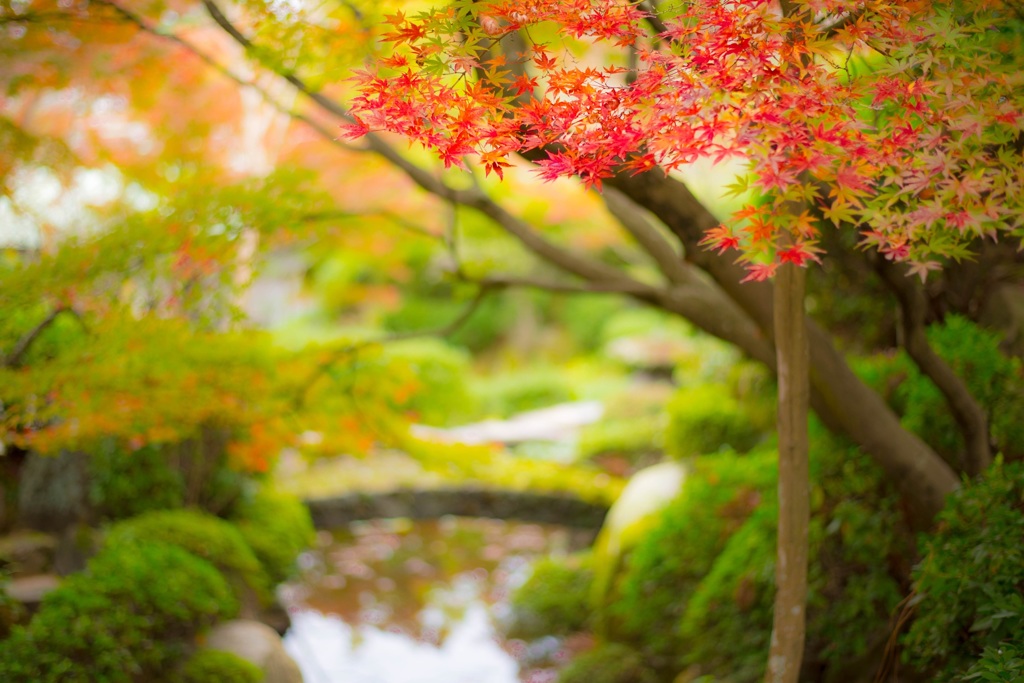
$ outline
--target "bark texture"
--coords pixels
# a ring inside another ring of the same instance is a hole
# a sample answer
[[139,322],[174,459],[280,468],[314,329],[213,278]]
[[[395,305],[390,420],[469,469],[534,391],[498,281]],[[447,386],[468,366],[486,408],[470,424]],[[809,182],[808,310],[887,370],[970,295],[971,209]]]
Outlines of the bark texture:
[[778,481],[779,515],[776,570],[775,575],[776,590],[770,651],[765,683],[797,683],[802,662],[805,640],[808,561],[809,497],[808,433],[807,428],[809,404],[809,354],[803,302],[805,293],[806,271],[791,264],[784,264],[777,272],[775,286],[774,326],[777,355],[778,402],[779,474]]

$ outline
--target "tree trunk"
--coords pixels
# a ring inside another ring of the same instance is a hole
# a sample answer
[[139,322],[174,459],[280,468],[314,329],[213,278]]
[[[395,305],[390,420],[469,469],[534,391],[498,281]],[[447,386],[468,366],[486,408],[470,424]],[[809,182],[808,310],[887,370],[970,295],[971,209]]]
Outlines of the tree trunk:
[[[810,349],[810,374],[815,410],[830,427],[840,428],[879,464],[907,501],[915,527],[926,528],[945,502],[945,497],[959,486],[959,480],[951,467],[932,449],[915,435],[902,427],[898,417],[877,393],[864,384],[852,371],[827,334],[809,320],[807,330]],[[660,219],[683,244],[687,260],[706,272],[768,337],[773,327],[773,297],[771,283],[740,283],[746,273],[730,254],[718,254],[697,244],[709,229],[720,223],[692,194],[684,184],[671,177],[649,172],[632,176],[621,174],[607,181]]]
[[809,401],[809,351],[804,311],[805,270],[791,264],[783,264],[777,272],[774,293],[774,327],[777,358],[779,467],[778,483],[779,511],[774,618],[769,657],[765,683],[797,683],[804,651],[807,586],[809,511],[808,417]]

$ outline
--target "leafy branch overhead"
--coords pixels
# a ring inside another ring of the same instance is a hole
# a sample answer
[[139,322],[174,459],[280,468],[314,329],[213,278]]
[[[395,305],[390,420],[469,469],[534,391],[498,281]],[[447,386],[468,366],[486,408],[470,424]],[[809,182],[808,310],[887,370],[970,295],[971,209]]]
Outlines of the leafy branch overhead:
[[[401,11],[389,17],[385,38],[394,48],[375,71],[356,72],[355,124],[345,126],[345,135],[354,139],[373,131],[394,131],[437,151],[445,166],[463,166],[466,155],[477,155],[487,171],[502,175],[512,155],[544,151],[537,172],[546,180],[573,175],[594,186],[622,171],[676,170],[698,159],[745,159],[750,175],[735,191],[753,190],[760,198],[706,237],[705,244],[720,250],[738,250],[752,280],[770,277],[780,263],[818,261],[820,226],[807,214],[787,210],[794,204],[811,204],[834,226],[860,228],[864,245],[876,247],[890,260],[907,261],[922,278],[943,259],[967,256],[966,243],[976,236],[1024,235],[1021,200],[1024,91],[1015,53],[1020,47],[1001,22],[1013,9],[1007,4],[982,0],[950,6],[913,0],[774,3],[767,0],[687,3],[675,16],[656,15],[649,6],[606,0],[516,2],[460,3],[406,17]],[[578,60],[572,48],[574,41],[595,45],[607,58]],[[561,44],[531,38],[551,22],[563,27]],[[637,52],[637,66],[621,66],[612,50],[627,47]],[[503,49],[516,34],[528,37],[525,51]],[[783,232],[793,237],[788,247],[779,245]]]

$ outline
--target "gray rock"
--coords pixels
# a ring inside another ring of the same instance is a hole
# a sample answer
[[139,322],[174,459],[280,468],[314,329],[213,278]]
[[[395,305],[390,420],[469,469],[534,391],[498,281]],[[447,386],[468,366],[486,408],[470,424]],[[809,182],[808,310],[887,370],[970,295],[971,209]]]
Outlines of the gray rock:
[[58,587],[60,583],[60,578],[53,574],[42,574],[30,576],[24,576],[12,579],[6,586],[6,592],[8,596],[24,605],[30,614],[36,611],[46,594]]
[[271,627],[257,621],[240,619],[222,623],[213,628],[207,636],[204,648],[229,652],[259,666],[265,673],[264,683],[303,683],[302,675],[297,665],[284,648],[280,637]]

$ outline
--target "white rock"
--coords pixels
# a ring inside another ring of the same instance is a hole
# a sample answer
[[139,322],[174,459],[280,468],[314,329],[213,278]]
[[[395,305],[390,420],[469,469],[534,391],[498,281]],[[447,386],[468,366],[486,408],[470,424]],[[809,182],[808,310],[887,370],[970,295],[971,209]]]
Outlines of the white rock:
[[264,683],[303,683],[302,673],[295,662],[284,648],[280,636],[270,627],[260,622],[251,620],[234,620],[219,624],[213,628],[207,636],[204,647],[208,649],[230,652],[248,661],[261,668],[265,674]]

